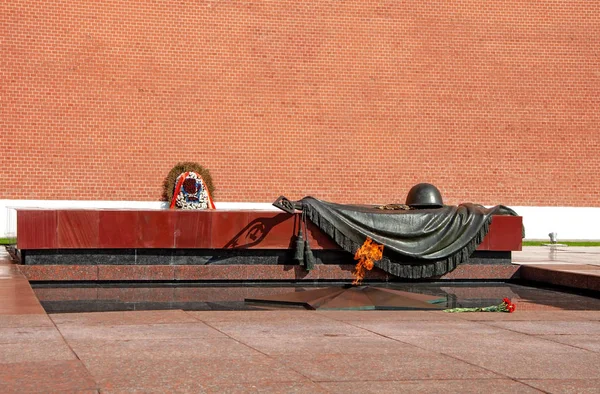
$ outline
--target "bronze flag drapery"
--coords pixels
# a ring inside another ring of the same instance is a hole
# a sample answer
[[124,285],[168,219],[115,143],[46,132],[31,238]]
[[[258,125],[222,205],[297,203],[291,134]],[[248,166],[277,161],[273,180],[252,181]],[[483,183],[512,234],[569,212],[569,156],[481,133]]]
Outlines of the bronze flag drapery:
[[299,201],[308,218],[324,232],[330,236],[341,248],[354,254],[368,237],[385,246],[384,255],[375,265],[387,272],[402,278],[418,279],[442,275],[451,271],[459,264],[465,262],[487,234],[492,216],[496,214],[516,214],[511,209],[500,205],[490,208],[468,203],[432,209],[404,210],[382,210],[372,206],[338,204],[324,201],[311,197],[306,197]]

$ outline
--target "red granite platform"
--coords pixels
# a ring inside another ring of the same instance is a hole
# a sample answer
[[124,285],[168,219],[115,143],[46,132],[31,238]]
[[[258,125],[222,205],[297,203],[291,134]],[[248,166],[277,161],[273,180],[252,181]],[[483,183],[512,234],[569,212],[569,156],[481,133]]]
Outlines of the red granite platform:
[[[451,314],[438,311],[315,311],[293,310],[227,311],[146,311],[46,314],[33,291],[14,265],[0,252],[0,330],[3,338],[0,342],[0,392],[78,392],[82,393],[147,391],[240,392],[385,392],[596,392],[600,384],[600,370],[596,367],[600,356],[600,314],[597,299],[589,298],[587,304],[579,302],[582,296],[555,294],[556,304],[546,305],[502,288],[493,297],[509,297],[518,305],[515,313],[477,313]],[[228,300],[246,296],[231,293],[231,288],[164,288],[165,294],[146,294],[147,289],[80,288],[86,299],[166,300]],[[64,288],[36,290],[44,300],[70,300],[74,295]],[[477,290],[459,287],[452,290],[468,297],[478,297]],[[350,367],[358,358],[361,363],[359,374]],[[264,288],[264,294],[279,292],[282,288]],[[577,303],[564,304],[564,297],[577,298]],[[578,257],[578,250],[568,255]]]
[[[230,211],[221,210],[207,211],[151,210],[43,210],[23,209],[18,211],[18,247],[21,251],[44,250],[90,250],[91,254],[104,250],[130,249],[135,250],[204,249],[217,250],[232,249],[279,250],[292,248],[300,221],[300,214],[291,215],[281,212],[242,210]],[[281,264],[181,265],[157,262],[153,266],[142,263],[105,265],[101,263],[84,263],[76,259],[73,263],[28,264],[20,266],[22,273],[31,281],[177,281],[184,280],[207,281],[253,281],[274,280],[278,281],[351,280],[352,264],[319,264],[308,273],[302,266]],[[503,252],[521,250],[522,217],[494,216],[488,234],[476,250]],[[518,268],[505,264],[464,264],[438,279],[510,279],[515,277]],[[341,250],[338,246],[315,226],[308,223],[308,237],[312,250]],[[366,280],[391,281],[395,277],[376,269],[369,273]]]
[[[299,214],[292,215],[281,212],[242,210],[230,211],[130,210],[43,210],[20,209],[17,213],[18,235],[18,248],[22,250],[35,249],[87,249],[156,248],[217,249],[288,249],[292,244],[300,218]],[[483,251],[521,251],[522,217],[508,216],[494,216],[488,234],[476,250]],[[310,222],[308,228],[308,237],[312,249],[340,249],[337,245]]]

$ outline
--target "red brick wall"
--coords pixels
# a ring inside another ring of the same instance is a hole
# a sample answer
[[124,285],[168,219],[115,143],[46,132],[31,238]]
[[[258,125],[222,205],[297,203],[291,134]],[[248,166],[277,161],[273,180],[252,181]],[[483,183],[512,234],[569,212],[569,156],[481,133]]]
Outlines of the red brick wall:
[[194,160],[211,169],[217,187],[216,200],[270,202],[281,193],[293,198],[311,195],[338,202],[402,202],[412,184],[427,181],[439,186],[447,203],[470,201],[487,204],[600,206],[600,122],[600,3],[596,1],[353,1],[343,2],[321,1],[10,1],[0,4],[0,131],[0,199],[65,199],[158,200],[163,178],[176,161]]

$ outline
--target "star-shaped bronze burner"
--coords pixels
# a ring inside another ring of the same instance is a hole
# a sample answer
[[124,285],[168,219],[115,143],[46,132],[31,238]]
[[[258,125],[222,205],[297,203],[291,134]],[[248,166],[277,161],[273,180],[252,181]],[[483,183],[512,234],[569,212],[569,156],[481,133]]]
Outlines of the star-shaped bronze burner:
[[330,287],[312,290],[292,292],[278,295],[260,298],[246,298],[245,302],[295,306],[303,306],[308,309],[331,310],[421,310],[444,309],[440,304],[446,302],[445,298],[384,288],[369,286],[357,286],[350,285],[341,287]]

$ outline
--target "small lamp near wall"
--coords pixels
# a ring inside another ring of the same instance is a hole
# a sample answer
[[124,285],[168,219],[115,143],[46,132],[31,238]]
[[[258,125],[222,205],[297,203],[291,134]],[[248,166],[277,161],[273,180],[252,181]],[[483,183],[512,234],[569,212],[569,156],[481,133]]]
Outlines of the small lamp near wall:
[[556,244],[557,242],[557,234],[556,232],[552,232],[548,234],[550,239],[550,241],[552,244]]

